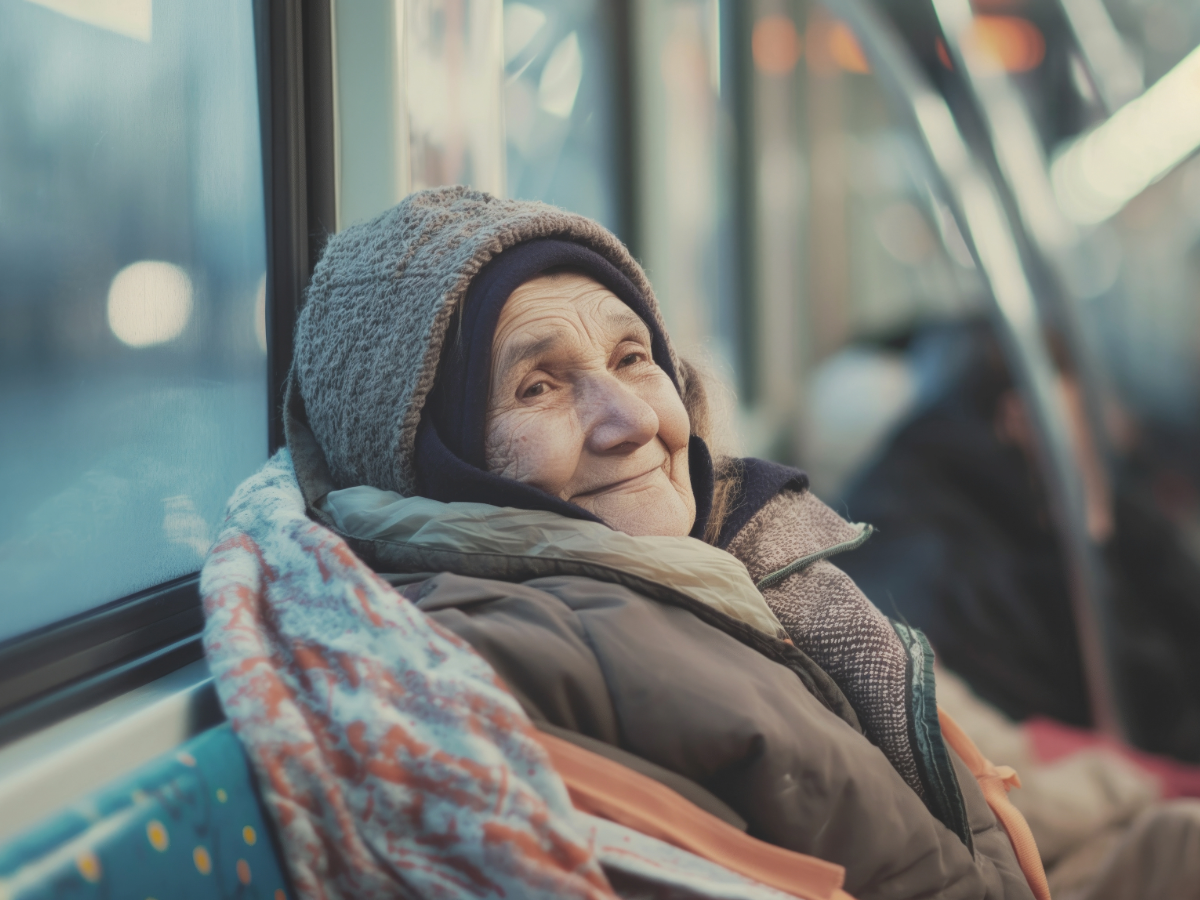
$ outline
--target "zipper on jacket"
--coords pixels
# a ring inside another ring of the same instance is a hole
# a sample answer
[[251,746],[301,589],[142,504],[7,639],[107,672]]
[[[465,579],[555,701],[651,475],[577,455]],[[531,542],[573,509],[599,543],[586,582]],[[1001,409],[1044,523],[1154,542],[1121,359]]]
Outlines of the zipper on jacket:
[[767,575],[755,584],[759,591],[771,587],[797,572],[816,562],[862,546],[874,532],[874,526],[866,523],[855,523],[860,529],[859,533],[853,538],[799,558],[780,569]]

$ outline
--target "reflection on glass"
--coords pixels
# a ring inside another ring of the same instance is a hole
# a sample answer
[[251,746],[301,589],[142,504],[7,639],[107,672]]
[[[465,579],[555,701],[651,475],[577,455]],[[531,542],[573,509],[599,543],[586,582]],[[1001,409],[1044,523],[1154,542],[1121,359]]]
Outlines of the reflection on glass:
[[0,494],[6,512],[0,524],[0,641],[198,569],[234,486],[266,458],[264,227],[253,28],[251,6],[229,0],[198,5],[172,0],[93,4],[0,0],[0,281]]
[[723,150],[726,146],[722,125],[728,126],[720,102],[720,38],[716,0],[675,0],[637,6],[637,28],[642,36],[638,132],[642,135],[639,165],[643,195],[641,202],[644,258],[673,338],[683,355],[711,359],[733,384],[737,330],[729,306],[721,303],[723,245],[720,240],[724,196],[733,173]]
[[504,3],[505,124],[507,137],[507,174],[509,195],[523,199],[537,199],[586,215],[620,232],[616,156],[618,141],[613,96],[614,91],[612,5],[598,0],[527,0]]
[[408,122],[412,190],[447,184],[466,184],[503,196],[505,188],[504,160],[498,149],[503,146],[504,120],[501,94],[502,8],[500,0],[407,0],[404,4]]
[[413,190],[448,184],[464,184],[499,195],[505,194],[503,79],[503,8],[500,0],[338,0],[333,4],[336,100],[336,186],[339,228],[375,216],[394,205]]
[[330,11],[333,18],[336,104],[336,187],[338,228],[373,217],[401,200],[408,193],[411,180],[404,84],[404,0],[334,0]]

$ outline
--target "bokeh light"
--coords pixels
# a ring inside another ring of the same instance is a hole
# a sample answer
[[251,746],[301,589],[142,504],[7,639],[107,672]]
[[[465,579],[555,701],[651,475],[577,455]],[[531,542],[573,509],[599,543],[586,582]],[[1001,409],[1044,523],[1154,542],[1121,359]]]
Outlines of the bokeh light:
[[760,19],[755,23],[752,34],[752,54],[755,65],[760,71],[772,75],[786,75],[793,70],[802,53],[802,42],[794,23],[789,17],[781,15],[769,15]]
[[870,73],[870,67],[863,51],[856,37],[848,25],[842,22],[836,22],[828,32],[828,46],[830,56],[837,66],[846,71],[862,74]]
[[193,312],[193,291],[191,279],[183,269],[171,263],[161,261],[143,260],[124,267],[114,278],[108,291],[107,318],[112,333],[124,344],[131,347],[145,347],[164,343],[177,339],[187,326]]
[[999,64],[1005,71],[1015,73],[1028,72],[1040,66],[1045,57],[1045,40],[1040,30],[1030,21],[1019,16],[978,16],[973,20],[968,39],[988,58]]
[[577,32],[571,32],[555,47],[545,65],[539,82],[538,95],[539,106],[549,114],[565,119],[569,117],[573,109],[582,79],[583,71],[583,60]]
[[503,35],[505,65],[509,64],[526,50],[537,36],[546,22],[546,14],[540,10],[523,3],[510,3],[505,5]]

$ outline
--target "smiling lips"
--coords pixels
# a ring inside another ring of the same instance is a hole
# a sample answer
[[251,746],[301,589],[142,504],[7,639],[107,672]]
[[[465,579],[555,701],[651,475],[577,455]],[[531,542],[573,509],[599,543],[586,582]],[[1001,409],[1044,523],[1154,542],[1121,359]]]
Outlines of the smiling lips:
[[649,481],[652,476],[660,471],[664,471],[670,460],[669,456],[661,464],[643,473],[613,482],[594,489],[576,494],[571,501],[576,501],[581,498],[590,498],[617,489],[629,487],[637,487],[641,481]]

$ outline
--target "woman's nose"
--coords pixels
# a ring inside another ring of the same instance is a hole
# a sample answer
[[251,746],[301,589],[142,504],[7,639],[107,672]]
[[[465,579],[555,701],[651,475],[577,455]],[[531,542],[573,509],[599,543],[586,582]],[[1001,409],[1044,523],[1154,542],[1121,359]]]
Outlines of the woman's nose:
[[588,449],[597,454],[633,451],[654,439],[659,429],[659,419],[653,408],[631,388],[609,373],[590,381],[579,399],[583,407],[580,418],[584,426]]

